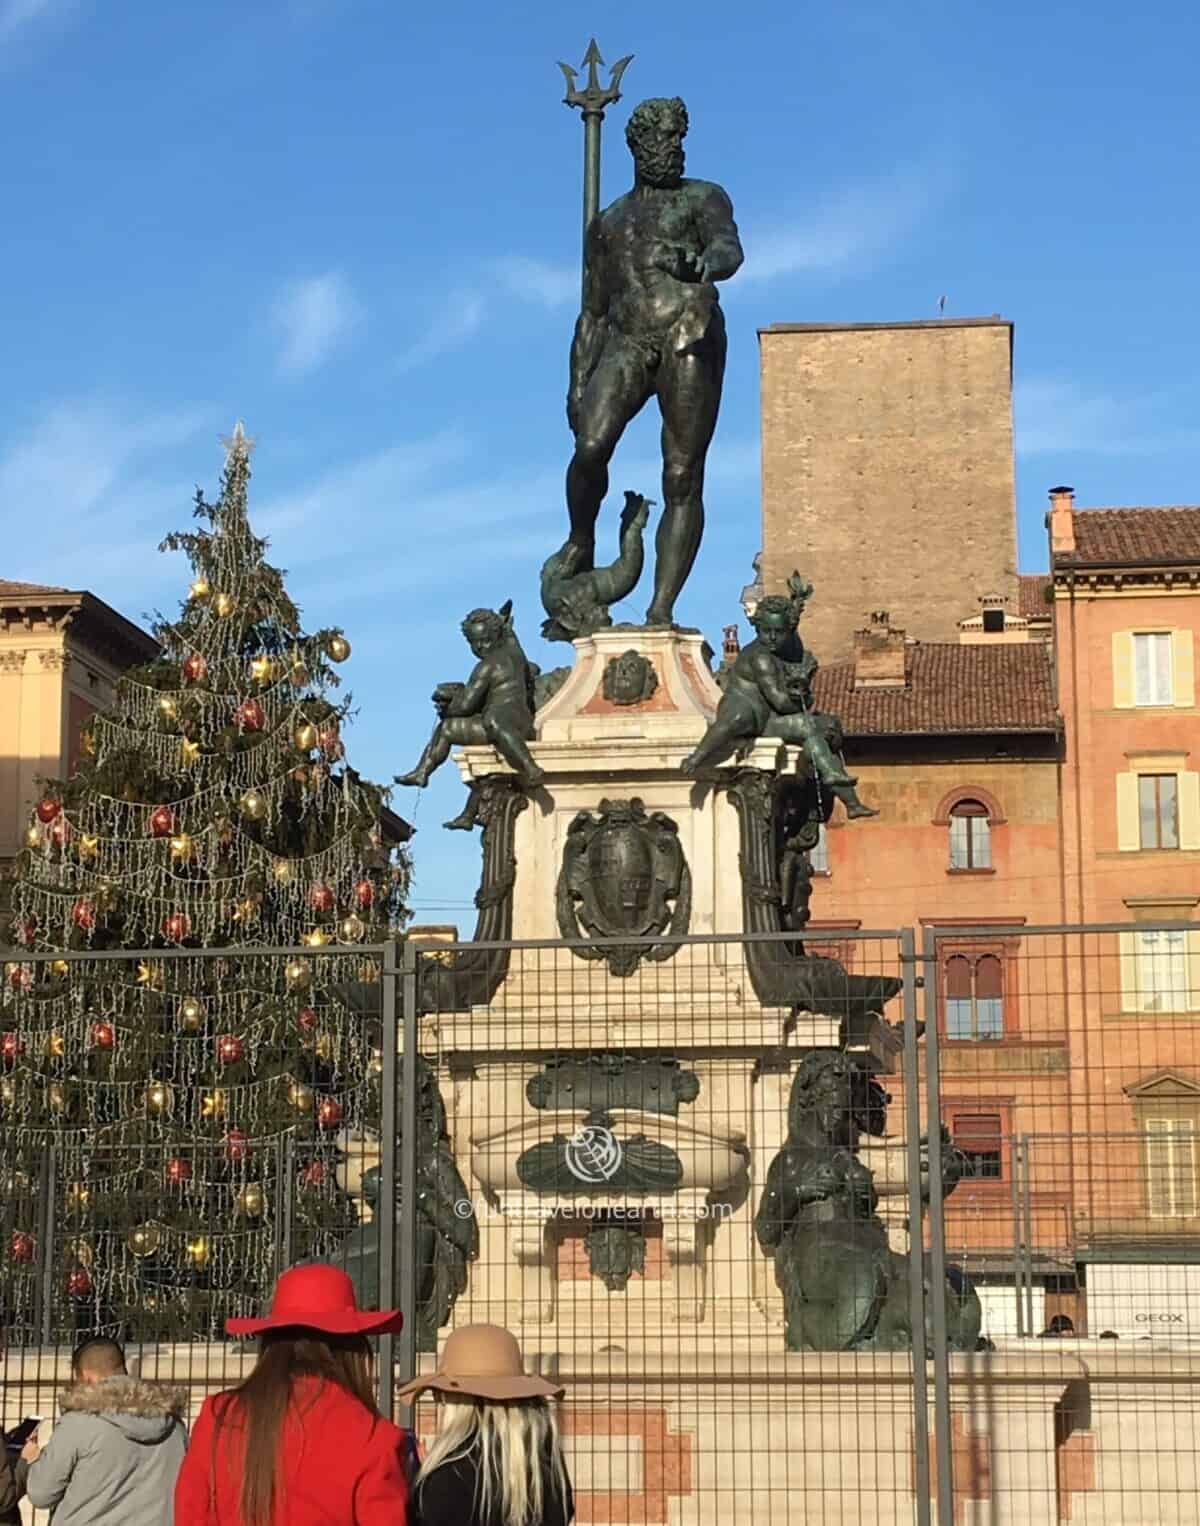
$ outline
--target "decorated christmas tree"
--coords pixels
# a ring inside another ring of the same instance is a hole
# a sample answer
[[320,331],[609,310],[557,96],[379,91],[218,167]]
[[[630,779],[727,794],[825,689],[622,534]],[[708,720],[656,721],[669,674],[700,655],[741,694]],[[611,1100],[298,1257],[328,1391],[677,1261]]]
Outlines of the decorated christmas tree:
[[[15,952],[80,952],[85,958],[7,963],[0,1001],[0,1211],[0,1314],[14,1339],[75,1339],[90,1331],[175,1340],[219,1335],[226,1317],[258,1306],[280,1262],[332,1253],[357,1216],[339,1184],[339,1137],[378,1116],[381,1041],[335,999],[335,985],[378,973],[360,947],[393,938],[404,918],[409,865],[383,794],[346,765],[341,733],[349,702],[329,697],[350,645],[338,628],[303,635],[297,610],[246,517],[251,445],[240,424],[230,440],[218,503],[196,496],[197,529],[168,536],[161,549],[186,552],[194,574],[178,620],[158,622],[159,658],[122,677],[112,709],[88,720],[80,771],[68,781],[44,783],[17,865],[8,933]],[[303,945],[325,953],[283,958],[254,949]],[[190,948],[222,951],[216,958],[171,957]]]

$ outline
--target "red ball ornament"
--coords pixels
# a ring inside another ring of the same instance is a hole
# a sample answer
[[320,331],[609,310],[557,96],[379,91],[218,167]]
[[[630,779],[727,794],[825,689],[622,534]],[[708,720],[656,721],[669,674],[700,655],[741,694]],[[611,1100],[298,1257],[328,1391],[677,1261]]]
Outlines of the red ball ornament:
[[344,1116],[344,1110],[340,1102],[330,1096],[320,1102],[317,1113],[317,1119],[320,1126],[327,1129],[334,1128],[340,1124]]
[[334,890],[328,885],[322,882],[316,882],[310,888],[308,898],[311,908],[318,913],[327,913],[333,909],[335,904]]
[[249,1154],[249,1139],[245,1132],[236,1128],[231,1128],[224,1137],[224,1152],[227,1160],[232,1164],[238,1164],[246,1160]]
[[169,942],[182,943],[191,934],[190,916],[183,912],[177,911],[169,914],[163,919],[162,930],[163,935]]
[[76,1267],[68,1275],[66,1286],[68,1296],[78,1299],[85,1299],[92,1295],[93,1287],[93,1281],[87,1270],[82,1267]]
[[90,1032],[91,1044],[97,1049],[107,1051],[115,1050],[117,1038],[115,1026],[109,1021],[98,1021],[92,1025]]
[[97,909],[94,901],[85,897],[75,901],[72,910],[72,920],[76,927],[84,931],[90,931],[95,928],[97,920]]
[[234,714],[235,725],[242,731],[251,732],[261,731],[266,721],[265,711],[259,702],[253,699],[248,699],[239,705]]
[[208,671],[207,661],[201,653],[193,653],[183,660],[182,669],[182,674],[185,681],[191,683],[200,683],[207,677]]
[[173,810],[166,804],[158,806],[152,813],[149,822],[151,834],[157,837],[165,837],[174,834],[175,820]]
[[0,1036],[0,1059],[6,1065],[12,1066],[25,1051],[25,1044],[18,1034],[11,1032],[7,1032]]
[[10,1238],[9,1246],[10,1258],[15,1262],[22,1264],[29,1264],[34,1260],[36,1243],[33,1235],[22,1231],[15,1231]]
[[172,1157],[167,1163],[165,1169],[166,1180],[170,1185],[179,1186],[184,1184],[192,1178],[192,1164],[186,1159],[179,1157]]
[[219,1063],[226,1065],[234,1064],[243,1059],[245,1052],[245,1046],[243,1040],[235,1035],[227,1034],[218,1038],[216,1042],[216,1052]]
[[297,1014],[297,1024],[303,1032],[314,1032],[318,1025],[318,1013],[311,1007],[303,1007]]
[[370,908],[374,903],[376,891],[373,882],[369,879],[363,878],[355,884],[353,892],[356,903],[362,909]]
[[313,1160],[304,1170],[301,1177],[303,1185],[310,1187],[314,1187],[322,1185],[326,1179],[327,1172],[324,1163],[319,1160]]
[[14,935],[18,943],[27,947],[33,943],[36,937],[37,925],[36,919],[31,917],[17,924],[14,930]]
[[54,797],[49,796],[41,798],[35,809],[38,819],[44,824],[50,824],[61,812],[61,801]]
[[9,983],[13,990],[20,992],[29,992],[34,986],[34,973],[31,967],[27,965],[12,963],[7,966],[7,971]]

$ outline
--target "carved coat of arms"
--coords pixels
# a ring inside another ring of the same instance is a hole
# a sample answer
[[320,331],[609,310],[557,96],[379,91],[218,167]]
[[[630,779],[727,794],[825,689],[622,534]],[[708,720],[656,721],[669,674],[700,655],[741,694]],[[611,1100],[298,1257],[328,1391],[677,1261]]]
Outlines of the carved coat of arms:
[[645,701],[652,697],[658,686],[658,676],[652,663],[643,654],[631,649],[609,661],[605,668],[602,683],[602,690],[605,700],[620,706],[634,705]]
[[[691,906],[691,880],[675,822],[659,811],[648,815],[640,798],[601,801],[596,815],[582,811],[569,826],[557,888],[556,907],[559,930],[566,939],[631,937],[644,938],[663,933],[680,936],[688,930]],[[581,957],[606,960],[613,975],[631,975],[643,957],[662,961],[675,954],[678,943],[575,949]]]

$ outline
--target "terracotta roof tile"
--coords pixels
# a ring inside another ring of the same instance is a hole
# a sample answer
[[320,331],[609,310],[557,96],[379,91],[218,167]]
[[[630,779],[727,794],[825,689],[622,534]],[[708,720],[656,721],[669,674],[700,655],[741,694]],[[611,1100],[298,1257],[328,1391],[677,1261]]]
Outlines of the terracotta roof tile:
[[1056,553],[1056,563],[1074,565],[1101,565],[1175,562],[1192,563],[1200,561],[1200,506],[1130,507],[1080,509],[1074,515],[1076,550],[1072,553]]
[[1046,592],[1051,582],[1049,574],[1021,574],[1019,578],[1019,597],[1018,612],[1021,617],[1029,620],[1050,619],[1051,608],[1046,599]]
[[818,670],[814,688],[819,709],[840,715],[847,735],[958,734],[964,733],[1056,731],[1059,725],[1054,702],[1051,648],[1047,642],[984,644],[917,643],[908,649],[908,682],[905,688],[854,688],[854,663],[840,663]]
[[0,598],[35,597],[42,595],[60,595],[70,591],[63,588],[5,579],[0,578]]

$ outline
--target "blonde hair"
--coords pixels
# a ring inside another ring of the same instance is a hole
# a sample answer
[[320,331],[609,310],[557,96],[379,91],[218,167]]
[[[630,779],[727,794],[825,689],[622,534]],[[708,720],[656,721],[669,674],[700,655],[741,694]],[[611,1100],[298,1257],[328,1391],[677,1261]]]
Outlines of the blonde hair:
[[542,1517],[545,1506],[545,1462],[547,1458],[561,1499],[566,1502],[568,1486],[555,1411],[544,1398],[501,1402],[442,1397],[438,1432],[418,1473],[415,1488],[440,1467],[473,1454],[476,1467],[475,1507],[480,1516],[487,1519],[497,1502],[505,1526],[526,1526]]

